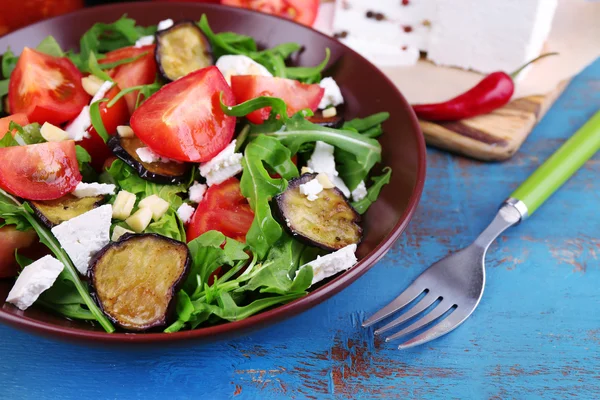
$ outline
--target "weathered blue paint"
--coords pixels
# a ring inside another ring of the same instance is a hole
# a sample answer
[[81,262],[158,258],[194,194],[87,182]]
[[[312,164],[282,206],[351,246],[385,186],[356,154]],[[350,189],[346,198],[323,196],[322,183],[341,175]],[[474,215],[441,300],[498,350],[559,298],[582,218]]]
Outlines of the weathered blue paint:
[[452,334],[423,347],[400,352],[394,346],[373,342],[372,331],[360,329],[359,321],[388,302],[429,264],[454,249],[467,245],[491,219],[498,204],[600,106],[600,60],[577,77],[513,159],[503,164],[481,164],[430,149],[428,179],[420,209],[409,229],[383,261],[343,293],[296,318],[236,340],[206,345],[190,343],[187,347],[146,350],[117,351],[74,346],[37,337],[0,326],[0,399],[125,399],[144,398],[195,399],[364,398],[459,398],[463,399],[554,398],[600,398],[600,259],[600,182],[600,156],[591,161],[529,221],[505,233],[489,252],[487,286],[483,301],[470,320]]

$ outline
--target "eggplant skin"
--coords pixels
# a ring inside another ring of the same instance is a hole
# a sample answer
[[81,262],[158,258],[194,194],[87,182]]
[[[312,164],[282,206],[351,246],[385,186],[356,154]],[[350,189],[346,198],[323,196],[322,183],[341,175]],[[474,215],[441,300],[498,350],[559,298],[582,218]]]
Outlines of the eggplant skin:
[[339,129],[343,127],[345,120],[342,116],[336,115],[337,116],[327,118],[323,116],[321,111],[317,111],[314,116],[306,118],[309,122],[329,128],[335,129]]
[[174,184],[181,184],[187,182],[190,178],[192,167],[190,163],[183,163],[171,162],[165,163],[161,162],[147,163],[142,162],[136,152],[137,149],[146,146],[138,137],[126,138],[121,138],[117,136],[112,136],[106,144],[116,156],[134,169],[142,179],[150,181],[155,183],[167,185]]
[[68,194],[58,199],[46,201],[28,201],[40,221],[50,229],[64,222],[83,214],[96,208],[103,204],[105,200],[105,196],[101,196],[78,198],[71,194]]
[[286,230],[296,238],[308,244],[330,251],[338,250],[348,245],[360,243],[363,231],[360,225],[361,217],[351,205],[341,191],[337,188],[325,189],[319,194],[319,198],[314,201],[309,201],[306,196],[300,193],[299,186],[316,178],[317,174],[304,174],[298,178],[291,180],[286,190],[275,197],[276,209],[276,214]]
[[170,28],[156,33],[156,45],[155,57],[161,75],[167,81],[174,81],[194,71],[213,65],[214,61],[209,40],[195,23],[191,21],[185,21],[175,24]]
[[184,281],[190,269],[191,258],[187,244],[156,234],[126,234],[116,242],[112,242],[95,255],[91,261],[88,276],[91,287],[91,292],[105,315],[121,328],[132,331],[143,331],[164,326],[173,320],[176,300],[175,294]]

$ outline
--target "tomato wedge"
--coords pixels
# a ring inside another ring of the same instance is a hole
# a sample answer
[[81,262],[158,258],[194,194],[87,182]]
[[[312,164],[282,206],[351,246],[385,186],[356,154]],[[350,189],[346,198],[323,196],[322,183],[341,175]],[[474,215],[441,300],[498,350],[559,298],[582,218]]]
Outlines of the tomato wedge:
[[14,195],[29,200],[53,200],[73,191],[82,178],[78,168],[74,141],[64,141],[60,142],[49,142],[31,145],[0,148],[0,187]]
[[[129,58],[141,57],[135,61],[130,63],[120,65],[108,72],[121,89],[150,84],[154,82],[156,78],[157,68],[155,58],[155,45],[149,45],[138,48],[132,46],[119,49],[107,53],[105,58],[99,61],[100,64],[110,63]],[[126,95],[125,97],[130,114],[133,113],[139,92],[135,91]]]
[[[100,103],[99,110],[105,128],[109,135],[115,135],[117,126],[127,124],[129,120],[130,115],[125,98],[121,97],[112,107],[107,108],[108,102]],[[113,155],[111,151],[92,126],[88,130],[90,138],[85,138],[78,143],[88,151],[92,159],[91,164],[94,169],[101,171],[105,160]],[[104,96],[110,100],[115,97],[120,91],[119,86],[115,86]]]
[[41,123],[48,122],[55,125],[59,125],[72,119],[78,115],[83,107],[89,102],[90,97],[83,88],[81,82],[82,75],[75,65],[66,57],[54,57],[29,48],[25,47],[10,78],[8,98],[9,102],[9,107],[12,113],[23,113],[27,115],[29,121]]
[[28,125],[29,121],[26,114],[20,113],[16,114],[10,115],[6,117],[0,118],[0,139],[8,132],[9,128],[11,122],[14,122],[22,126]]
[[16,230],[14,226],[6,226],[1,228],[0,229],[0,279],[4,278],[17,276],[17,264],[15,260],[15,250],[20,249],[25,249],[31,246],[37,239],[37,235],[34,230],[22,231]]
[[252,9],[263,12],[276,15],[296,21],[305,25],[311,26],[317,17],[319,5],[319,0],[221,0],[222,4],[246,8]]
[[[273,77],[269,77],[249,75],[231,76],[231,87],[236,100],[237,104],[262,96],[278,97],[284,100],[287,106],[287,111],[289,116],[303,109],[307,109],[316,110],[324,94],[324,89],[317,84],[305,84],[295,80]],[[246,116],[251,123],[259,124],[268,119],[270,112],[270,106],[253,112]]]
[[161,156],[185,162],[205,162],[210,160],[227,146],[231,142],[235,128],[235,117],[226,116],[221,109],[219,96],[223,91],[223,102],[228,105],[234,105],[234,98],[230,88],[221,73],[214,65],[194,72],[166,85],[144,102],[133,114],[130,122],[135,134],[155,152]]
[[246,235],[254,219],[254,214],[247,201],[241,194],[240,183],[236,178],[231,178],[220,184],[210,186],[203,199],[198,206],[187,229],[187,240],[190,241],[211,230],[215,230],[219,231],[228,237],[245,243]]

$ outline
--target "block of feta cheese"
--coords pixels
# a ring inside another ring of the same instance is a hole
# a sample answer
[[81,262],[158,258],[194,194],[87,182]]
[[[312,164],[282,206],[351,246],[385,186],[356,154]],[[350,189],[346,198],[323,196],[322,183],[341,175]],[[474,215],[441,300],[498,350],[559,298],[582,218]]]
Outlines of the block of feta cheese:
[[549,34],[558,0],[379,0],[375,2],[368,0],[337,0],[333,25],[334,36],[375,63],[382,66],[398,66],[415,64],[419,58],[419,51],[427,52],[427,58],[437,64],[475,70],[483,73],[500,70],[511,71],[540,54],[544,43]]
[[244,156],[240,153],[235,153],[236,140],[233,140],[229,145],[211,160],[205,163],[200,163],[200,173],[206,180],[208,186],[221,183],[243,171],[241,161]]
[[[84,106],[80,113],[65,129],[70,139],[77,141],[80,141],[85,138],[89,138],[89,133],[86,131],[92,126],[89,106]],[[90,105],[103,98],[112,87],[114,83],[106,80],[100,87],[90,102]]]
[[152,150],[148,147],[141,147],[136,149],[136,153],[139,157],[142,162],[149,163],[161,162],[164,163],[177,162],[173,160],[159,155]]
[[202,200],[206,191],[207,191],[207,185],[199,183],[195,181],[193,185],[189,188],[189,200],[195,203],[200,203]]
[[87,273],[90,260],[96,253],[109,243],[110,239],[110,232],[112,213],[112,205],[104,205],[95,209],[62,223],[51,229],[52,232],[71,259],[75,266],[83,276]]
[[321,80],[320,85],[324,90],[324,94],[318,107],[320,109],[324,109],[330,106],[337,106],[343,104],[344,100],[340,89],[338,85],[333,78],[327,77]]
[[20,309],[24,310],[31,306],[39,297],[41,294],[52,286],[64,268],[64,264],[52,256],[47,255],[25,267],[18,277],[14,285],[8,295],[6,301],[13,304]]
[[136,48],[140,48],[145,46],[150,45],[154,43],[154,37],[153,35],[149,35],[147,36],[143,36],[138,39],[135,43],[134,47]]
[[76,197],[80,198],[89,197],[93,197],[103,195],[111,195],[115,193],[116,186],[114,184],[88,183],[80,182],[72,193]]
[[184,203],[177,209],[177,213],[179,217],[184,224],[188,224],[190,222],[195,211],[195,208],[191,206],[186,203]]
[[318,199],[318,194],[322,192],[324,188],[323,187],[319,180],[315,178],[307,182],[300,185],[299,190],[301,194],[306,196],[309,201],[314,201]]
[[272,77],[272,75],[267,68],[244,55],[224,55],[219,58],[215,64],[230,85],[231,83],[231,76],[244,75],[254,75]]
[[157,25],[157,31],[160,31],[168,29],[174,25],[174,21],[171,19],[167,19],[160,21]]
[[358,185],[352,192],[352,198],[354,202],[362,200],[367,196],[368,192],[364,181],[361,181]]
[[358,262],[355,253],[357,248],[357,244],[352,244],[334,252],[321,257],[319,255],[317,259],[302,266],[299,270],[309,265],[313,268],[313,276],[312,285],[317,283],[340,272],[347,270],[354,266]]
[[313,153],[307,163],[307,167],[311,170],[317,173],[322,173],[326,174],[336,187],[342,191],[346,197],[350,197],[350,191],[342,179],[338,176],[339,174],[336,168],[334,153],[334,147],[322,141],[317,141]]

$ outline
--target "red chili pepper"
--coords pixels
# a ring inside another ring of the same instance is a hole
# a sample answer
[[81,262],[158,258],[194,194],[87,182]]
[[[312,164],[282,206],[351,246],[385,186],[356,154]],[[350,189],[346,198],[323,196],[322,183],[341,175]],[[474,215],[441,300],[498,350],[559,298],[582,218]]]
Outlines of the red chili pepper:
[[514,92],[514,83],[513,79],[526,67],[532,63],[544,57],[558,53],[546,53],[530,61],[518,69],[510,75],[504,72],[494,72],[488,75],[475,86],[466,92],[456,97],[442,103],[424,104],[413,105],[413,109],[420,119],[432,121],[454,121],[488,113],[507,104],[510,100]]

